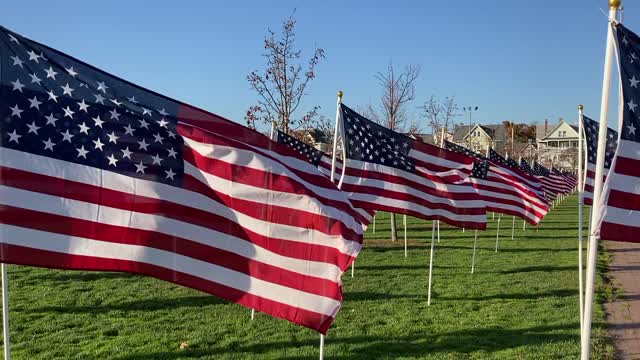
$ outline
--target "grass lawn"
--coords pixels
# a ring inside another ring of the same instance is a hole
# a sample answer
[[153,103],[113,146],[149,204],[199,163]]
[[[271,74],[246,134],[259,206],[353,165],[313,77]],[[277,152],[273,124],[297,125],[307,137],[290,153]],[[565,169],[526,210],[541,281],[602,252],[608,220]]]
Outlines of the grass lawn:
[[[436,246],[432,305],[427,307],[428,253],[431,236],[431,222],[409,218],[409,257],[404,257],[402,242],[392,243],[389,239],[389,217],[379,216],[375,235],[369,228],[363,250],[356,263],[354,279],[348,271],[343,277],[344,303],[326,339],[326,359],[416,358],[443,359],[576,359],[579,355],[579,328],[577,283],[576,196],[569,198],[545,218],[538,231],[529,227],[523,232],[521,220],[516,220],[516,240],[511,240],[512,217],[503,217],[500,252],[494,253],[496,222],[491,220],[487,231],[480,233],[476,273],[470,274],[473,232],[441,226],[441,242]],[[250,322],[250,310],[192,290],[149,278],[117,273],[89,273],[9,266],[11,344],[13,359],[196,359],[317,358],[319,336],[311,331],[261,314]],[[612,358],[613,348],[605,333],[601,306],[596,306],[593,359]],[[598,290],[601,299],[612,292],[601,278]],[[602,272],[608,259],[604,253],[600,260]],[[180,343],[187,341],[188,347],[180,350]],[[400,230],[402,217],[397,217]]]

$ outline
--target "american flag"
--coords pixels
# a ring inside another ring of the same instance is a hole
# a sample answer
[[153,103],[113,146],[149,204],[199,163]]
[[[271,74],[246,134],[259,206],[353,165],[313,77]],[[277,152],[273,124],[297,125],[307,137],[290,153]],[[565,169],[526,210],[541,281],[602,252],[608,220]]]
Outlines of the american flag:
[[347,192],[354,206],[370,210],[378,210],[407,215],[430,220],[441,220],[453,226],[480,229],[486,228],[486,206],[468,179],[473,167],[473,158],[415,140],[384,127],[369,120],[342,104],[339,111],[344,131],[343,139],[347,158],[345,173],[342,183],[342,190]]
[[561,180],[556,177],[552,176],[551,171],[544,166],[534,161],[534,166],[532,171],[533,175],[537,177],[541,181],[542,187],[544,191],[546,199],[550,202],[557,198],[558,194],[562,193],[564,186]]
[[487,205],[487,209],[494,212],[516,216],[525,220],[534,226],[547,214],[548,209],[543,197],[540,182],[533,176],[523,173],[517,168],[509,167],[513,164],[489,148],[489,157],[478,154],[462,146],[446,141],[444,145],[447,149],[474,157],[476,161],[473,168],[480,171],[474,171],[472,182]]
[[572,192],[576,184],[572,178],[565,173],[561,171],[554,167],[552,167],[550,176],[558,181],[561,185],[561,189],[560,194],[566,194]]
[[62,53],[0,27],[0,101],[0,172],[1,262],[64,269],[121,271],[144,274],[199,290],[324,333],[328,329],[341,304],[341,275],[360,251],[363,229],[347,196],[306,161],[287,155],[293,152],[257,132],[207,112],[136,86]]
[[[274,135],[274,140],[279,143],[287,146],[301,155],[305,159],[318,168],[318,170],[328,177],[331,177],[331,167],[332,157],[308,144],[293,137],[281,131],[276,129]],[[376,211],[361,209],[356,209],[362,217],[360,220],[365,228],[371,221]],[[336,159],[336,170],[334,176],[334,182],[338,183],[342,169],[342,162],[340,159]]]
[[[596,158],[597,154],[599,123],[583,115],[583,126],[585,138],[586,156],[586,169],[583,196],[584,205],[592,205],[593,190],[595,175]],[[605,169],[603,179],[606,179],[606,175],[609,171],[617,146],[618,132],[608,127],[607,134],[607,147],[605,155],[605,161],[604,165]]]
[[600,239],[607,240],[640,242],[640,135],[638,115],[640,111],[637,107],[640,102],[640,60],[636,54],[640,54],[640,38],[621,24],[617,24],[613,26],[620,69],[620,82],[622,89],[622,98],[623,106],[619,122],[620,137],[616,153],[613,158],[607,180],[604,184],[601,201],[594,205],[594,212],[597,216]]

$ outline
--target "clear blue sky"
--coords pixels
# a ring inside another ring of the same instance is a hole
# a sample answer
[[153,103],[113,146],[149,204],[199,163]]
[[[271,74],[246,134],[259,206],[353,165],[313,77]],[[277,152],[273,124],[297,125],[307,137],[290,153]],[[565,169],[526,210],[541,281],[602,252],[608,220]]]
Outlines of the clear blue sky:
[[[296,8],[298,43],[307,56],[316,44],[325,49],[327,59],[319,66],[305,102],[307,107],[318,104],[326,116],[335,116],[335,92],[341,88],[345,93],[344,102],[353,107],[370,103],[377,104],[381,90],[373,76],[391,61],[395,65],[418,64],[422,69],[411,114],[418,116],[417,106],[432,94],[443,96],[455,95],[460,105],[476,105],[481,108],[474,116],[474,122],[494,123],[506,120],[543,123],[544,118],[576,120],[576,104],[583,103],[587,114],[597,119],[599,113],[606,21],[607,2],[603,0],[531,1],[483,1],[471,0],[449,1],[397,1],[380,3],[369,1],[114,1],[7,1],[2,5],[1,24],[23,35],[58,49],[133,82],[240,122],[246,110],[257,98],[246,81],[247,73],[262,66],[263,39],[268,27],[275,29]],[[630,28],[640,31],[640,3],[626,1],[624,22]]]

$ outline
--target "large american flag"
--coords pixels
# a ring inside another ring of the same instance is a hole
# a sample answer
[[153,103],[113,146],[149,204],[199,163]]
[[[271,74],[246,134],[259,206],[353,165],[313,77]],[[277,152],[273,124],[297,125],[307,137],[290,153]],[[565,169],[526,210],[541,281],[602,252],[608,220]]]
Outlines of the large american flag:
[[[595,180],[595,174],[596,158],[597,154],[599,123],[583,115],[583,126],[585,138],[586,158],[586,168],[584,180],[583,200],[585,205],[592,205],[593,197],[593,192]],[[606,179],[606,174],[608,174],[617,146],[618,136],[618,132],[608,127],[607,134],[607,146],[605,156],[603,179]]]
[[250,129],[207,112],[147,90],[113,76],[62,53],[0,27],[0,119],[0,182],[1,262],[65,269],[123,271],[148,275],[200,290],[325,333],[341,305],[341,275],[359,253],[363,230],[357,214],[345,194],[307,162],[287,148]]
[[[328,177],[331,177],[331,167],[332,157],[318,149],[281,131],[276,129],[274,133],[274,140],[281,144],[285,145],[297,152],[305,159],[318,168],[318,170]],[[360,213],[362,217],[360,220],[365,228],[371,221],[376,212],[374,211],[357,208],[356,210]],[[336,170],[334,176],[334,182],[338,183],[342,169],[342,162],[340,159],[336,159]]]
[[473,167],[473,158],[415,140],[384,127],[369,120],[342,104],[339,113],[344,131],[343,137],[347,160],[344,178],[342,180],[342,190],[347,192],[354,206],[370,210],[378,210],[408,215],[430,220],[441,220],[453,226],[481,229],[486,228],[486,206],[468,179]]
[[[516,162],[507,160],[490,148],[488,158],[465,147],[446,141],[444,148],[476,158],[474,170],[472,182],[487,205],[487,209],[494,212],[516,216],[525,220],[534,226],[547,214],[548,208],[544,199],[540,183],[538,179],[519,170]],[[515,168],[511,167],[515,164]]]
[[611,165],[607,180],[604,185],[601,202],[594,205],[594,212],[597,216],[600,238],[604,240],[610,240],[634,242],[640,242],[640,122],[638,118],[640,111],[640,91],[639,87],[640,81],[640,38],[621,24],[615,24],[614,31],[620,71],[620,82],[622,89],[622,108],[619,125],[620,137],[617,149]]

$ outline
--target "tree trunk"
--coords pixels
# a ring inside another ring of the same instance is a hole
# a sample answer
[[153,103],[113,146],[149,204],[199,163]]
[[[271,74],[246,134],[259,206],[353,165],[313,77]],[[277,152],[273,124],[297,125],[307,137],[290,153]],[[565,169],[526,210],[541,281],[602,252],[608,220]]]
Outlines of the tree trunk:
[[396,219],[396,215],[397,214],[393,213],[391,215],[391,240],[395,242],[396,240],[397,242],[397,232]]

